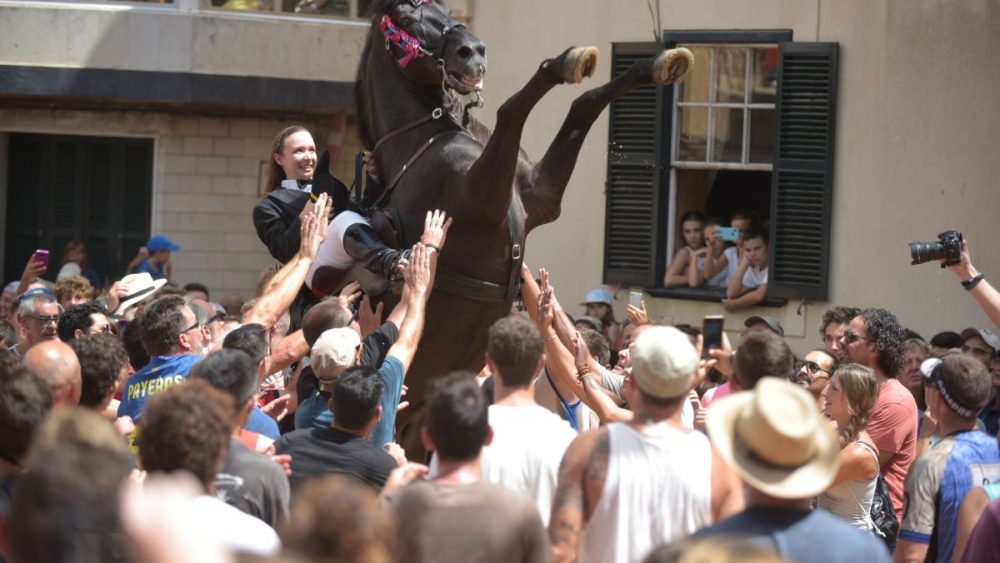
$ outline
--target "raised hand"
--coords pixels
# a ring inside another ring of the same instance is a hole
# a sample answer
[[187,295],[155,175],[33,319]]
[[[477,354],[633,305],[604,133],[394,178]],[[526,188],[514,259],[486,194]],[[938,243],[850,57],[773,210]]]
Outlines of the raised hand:
[[409,262],[405,263],[401,261],[400,266],[406,285],[411,291],[423,293],[428,290],[431,280],[431,251],[430,247],[420,244],[415,244],[411,251]]
[[423,245],[433,248],[438,251],[442,249],[446,240],[448,230],[452,224],[452,218],[447,217],[445,212],[441,210],[436,210],[432,211],[428,211],[425,218],[424,231],[420,240]]
[[370,299],[366,294],[362,299],[359,309],[358,318],[359,329],[362,335],[366,336],[376,330],[382,323],[382,316],[384,305],[381,301],[373,311]]
[[338,305],[347,308],[356,301],[363,295],[360,284],[356,281],[352,281],[343,287],[337,298]]
[[635,306],[631,304],[627,305],[627,317],[633,324],[638,325],[648,324],[651,322],[649,318],[647,310],[646,310],[644,301],[640,301],[641,308]]
[[301,217],[301,241],[300,252],[303,257],[314,260],[327,234],[327,223],[326,219],[332,203],[326,194],[319,194],[313,213],[304,213]]

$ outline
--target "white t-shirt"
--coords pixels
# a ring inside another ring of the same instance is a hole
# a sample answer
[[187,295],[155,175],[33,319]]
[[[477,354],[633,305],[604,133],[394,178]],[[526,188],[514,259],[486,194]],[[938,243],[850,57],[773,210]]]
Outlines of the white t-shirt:
[[266,558],[277,555],[281,549],[281,543],[275,531],[262,520],[242,512],[238,509],[214,497],[206,496],[198,496],[192,501],[197,515],[202,518],[201,522],[209,523],[214,534],[228,549],[234,552],[255,555]]
[[727,258],[727,265],[725,282],[722,287],[728,286],[729,281],[734,277],[738,269],[739,263],[738,247],[732,246],[725,249],[724,254]]
[[[705,282],[707,287],[726,287],[728,284],[728,280],[730,276],[730,268],[728,262],[726,269],[721,269],[712,277]],[[696,265],[700,272],[704,270],[705,256],[699,256],[696,260]]]
[[768,268],[758,269],[754,266],[750,265],[747,269],[743,277],[742,283],[745,288],[750,289],[756,288],[763,284],[768,284]]
[[493,442],[482,450],[482,472],[483,480],[524,495],[534,500],[538,508],[544,525],[548,526],[552,499],[557,482],[559,465],[566,448],[577,435],[567,422],[545,408],[538,406],[520,406],[490,405],[489,410],[489,422],[493,432]]

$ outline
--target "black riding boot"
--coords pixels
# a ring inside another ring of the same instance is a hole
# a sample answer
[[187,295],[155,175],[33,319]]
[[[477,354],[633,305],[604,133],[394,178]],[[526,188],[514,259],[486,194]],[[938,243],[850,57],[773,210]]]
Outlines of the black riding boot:
[[408,258],[409,250],[395,250],[386,245],[370,225],[363,223],[358,223],[348,227],[343,236],[343,245],[346,252],[358,263],[367,269],[390,281],[398,281],[401,277],[397,268],[400,259]]

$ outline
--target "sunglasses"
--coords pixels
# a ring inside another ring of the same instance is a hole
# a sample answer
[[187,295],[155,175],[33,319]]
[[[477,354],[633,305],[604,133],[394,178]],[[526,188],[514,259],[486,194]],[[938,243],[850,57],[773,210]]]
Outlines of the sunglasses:
[[112,333],[112,325],[109,323],[101,325],[95,325],[90,328],[90,334],[108,333]]
[[823,369],[817,362],[805,360],[797,362],[796,367],[797,371],[801,371],[804,367],[809,374],[814,375],[820,372],[823,372],[829,374],[828,370]]
[[27,314],[25,317],[32,319],[42,324],[57,323],[60,319],[61,315],[60,314],[48,316],[41,316],[37,315]]
[[[803,381],[809,384],[813,383],[818,378],[829,379],[829,372],[821,367],[818,363],[811,361],[799,361],[796,365],[796,380]],[[819,373],[826,373],[827,375],[820,376]]]
[[869,341],[869,339],[861,336],[857,334],[850,331],[845,331],[841,337],[846,344],[851,344],[859,340]]
[[195,322],[190,326],[182,331],[182,334],[190,331],[194,329],[202,327],[201,326],[201,325],[196,319]]

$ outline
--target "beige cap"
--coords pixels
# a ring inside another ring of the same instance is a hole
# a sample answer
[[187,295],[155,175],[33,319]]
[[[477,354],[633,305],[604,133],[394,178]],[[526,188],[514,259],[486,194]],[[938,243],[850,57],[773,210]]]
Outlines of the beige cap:
[[661,327],[657,326],[643,331],[630,347],[630,353],[632,365],[632,378],[641,390],[654,397],[666,399],[678,397],[685,394],[690,390],[697,367],[698,356],[687,335],[672,327]]
[[350,328],[345,327],[327,330],[321,334],[313,346],[310,360],[310,364],[321,383],[332,383],[343,372],[354,365],[358,347],[362,342],[357,332]]

